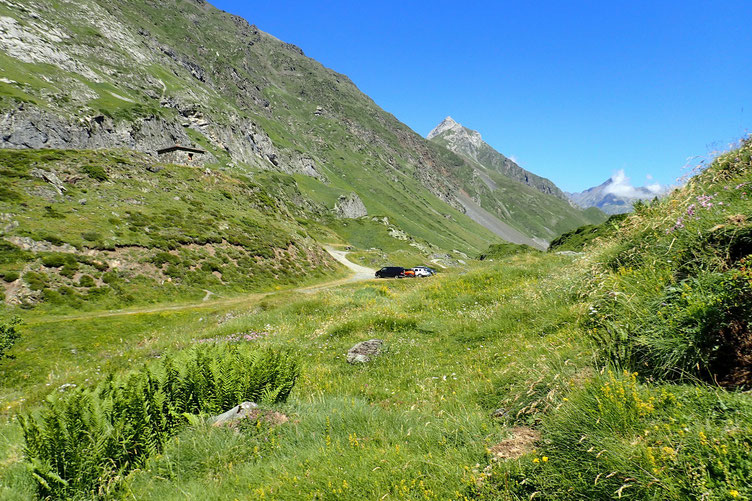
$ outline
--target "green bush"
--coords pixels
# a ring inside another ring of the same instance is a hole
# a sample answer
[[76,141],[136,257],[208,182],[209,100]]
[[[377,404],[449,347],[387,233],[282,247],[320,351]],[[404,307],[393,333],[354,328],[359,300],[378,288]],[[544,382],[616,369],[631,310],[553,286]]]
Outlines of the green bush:
[[180,258],[168,252],[158,252],[155,256],[151,258],[151,262],[157,266],[157,267],[161,267],[165,264],[172,264],[177,265],[181,263]]
[[35,290],[41,290],[48,286],[48,277],[42,273],[28,271],[23,276],[24,281],[28,284],[30,289]]
[[61,268],[60,273],[61,275],[71,279],[74,277],[79,267],[77,261],[72,263],[67,263]]
[[101,234],[97,232],[93,231],[88,231],[90,232],[83,232],[81,235],[83,239],[89,242],[95,242],[100,240],[103,238]]
[[8,271],[10,272],[5,272],[3,275],[3,280],[8,283],[13,282],[19,278],[19,272],[13,271]]
[[58,253],[50,254],[46,255],[41,259],[45,267],[52,268],[58,268],[68,264],[72,265],[76,263],[75,257],[72,254]]
[[478,256],[478,260],[493,259],[499,259],[525,253],[536,253],[541,252],[534,248],[524,244],[504,243],[506,244],[493,244],[483,253]]
[[99,165],[85,164],[81,166],[82,169],[89,177],[98,181],[106,181],[108,178],[107,174],[103,166]]
[[96,389],[82,389],[48,400],[47,406],[38,416],[27,415],[20,418],[26,445],[25,452],[36,480],[39,496],[62,498],[98,496],[116,487],[116,479],[143,465],[147,458],[162,451],[168,439],[188,423],[187,414],[215,414],[223,412],[244,401],[282,402],[286,400],[299,375],[299,364],[290,354],[283,352],[242,349],[221,345],[196,348],[188,356],[174,361],[167,357],[157,370],[146,368],[122,378],[111,376]]
[[94,279],[94,278],[89,275],[84,275],[80,277],[78,286],[83,287],[94,287],[96,283]]
[[109,284],[115,283],[119,281],[121,279],[116,271],[108,271],[102,275],[102,279],[104,283]]
[[7,264],[19,262],[24,262],[31,258],[31,253],[24,251],[20,248],[4,240],[0,240],[0,264]]
[[20,322],[18,319],[14,319],[8,322],[0,324],[0,362],[5,358],[13,358],[6,353],[14,346],[20,337],[20,333],[18,332],[17,327]]

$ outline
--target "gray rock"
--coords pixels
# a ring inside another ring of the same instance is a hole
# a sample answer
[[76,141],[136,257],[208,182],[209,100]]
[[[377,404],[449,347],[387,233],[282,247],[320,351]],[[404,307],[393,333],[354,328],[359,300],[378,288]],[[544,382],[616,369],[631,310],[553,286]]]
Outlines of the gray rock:
[[11,236],[4,239],[22,249],[22,250],[36,252],[52,252],[75,253],[77,252],[76,248],[69,244],[65,243],[61,245],[55,245],[46,241],[36,241],[29,237]]
[[49,183],[54,187],[58,194],[62,195],[66,190],[66,188],[63,183],[54,172],[49,172],[38,168],[31,169],[31,175],[35,177],[39,178]]
[[351,193],[348,195],[341,195],[335,205],[334,210],[337,217],[344,218],[357,218],[367,216],[367,210],[361,199],[360,199],[356,193]]
[[379,339],[372,339],[370,340],[361,342],[353,346],[348,352],[346,357],[349,364],[368,363],[372,358],[381,354],[382,352],[383,341]]
[[258,408],[258,404],[251,402],[244,402],[223,413],[210,419],[209,422],[214,426],[221,426],[255,415]]

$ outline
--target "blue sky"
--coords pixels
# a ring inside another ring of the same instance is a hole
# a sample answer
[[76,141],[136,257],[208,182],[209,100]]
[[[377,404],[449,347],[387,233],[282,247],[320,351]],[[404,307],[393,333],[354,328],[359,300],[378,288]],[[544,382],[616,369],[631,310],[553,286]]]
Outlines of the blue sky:
[[626,1],[404,2],[300,1],[250,2],[235,0],[211,0],[215,6],[241,16],[277,38],[295,44],[324,65],[349,76],[374,101],[423,136],[448,114],[465,126],[479,131],[488,143],[532,172],[550,178],[565,191],[579,191],[604,181],[615,172],[622,169],[635,185],[656,183],[672,184],[691,167],[752,130],[752,1]]

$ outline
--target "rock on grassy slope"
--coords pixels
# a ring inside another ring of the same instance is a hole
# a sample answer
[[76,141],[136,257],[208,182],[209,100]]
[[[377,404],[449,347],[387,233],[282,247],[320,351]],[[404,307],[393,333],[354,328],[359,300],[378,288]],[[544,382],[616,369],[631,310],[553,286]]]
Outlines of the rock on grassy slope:
[[[86,0],[71,2],[32,0],[0,3],[0,63],[5,71],[0,82],[1,146],[8,148],[79,148],[126,147],[152,154],[156,149],[177,143],[202,147],[210,151],[209,162],[241,170],[273,170],[299,176],[301,192],[333,209],[340,196],[356,192],[371,215],[388,217],[402,232],[446,250],[479,251],[497,236],[462,216],[466,209],[459,196],[464,191],[475,197],[466,176],[473,170],[464,160],[417,135],[359,91],[349,79],[304,56],[302,50],[266,34],[239,17],[219,11],[204,1],[170,0],[163,2]],[[549,239],[555,232],[571,229],[585,222],[581,216],[567,215],[561,225],[541,232],[541,223],[560,208],[554,207],[544,214],[528,204],[527,193],[503,192],[504,208],[514,216],[505,221],[524,235]]]

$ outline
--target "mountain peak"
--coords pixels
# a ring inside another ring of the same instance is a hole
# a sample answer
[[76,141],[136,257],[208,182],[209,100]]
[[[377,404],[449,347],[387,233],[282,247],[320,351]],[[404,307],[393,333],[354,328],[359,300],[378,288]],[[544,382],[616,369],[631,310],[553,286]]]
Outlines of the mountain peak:
[[565,194],[549,180],[527,171],[483,141],[481,133],[463,126],[448,116],[440,123],[428,134],[427,138],[444,146],[455,153],[473,161],[485,168],[496,171],[510,178],[532,187],[543,193],[555,196],[566,201]]
[[451,130],[459,130],[463,129],[463,126],[454,120],[451,116],[447,116],[444,120],[437,125],[434,129],[429,132],[427,138],[430,139],[439,135],[446,131]]
[[633,186],[623,170],[617,170],[610,178],[600,185],[590,188],[579,193],[569,194],[569,199],[582,208],[597,207],[608,214],[626,213],[632,210],[632,204],[638,200],[649,200],[657,196],[662,196],[668,189],[657,183],[645,186]]

